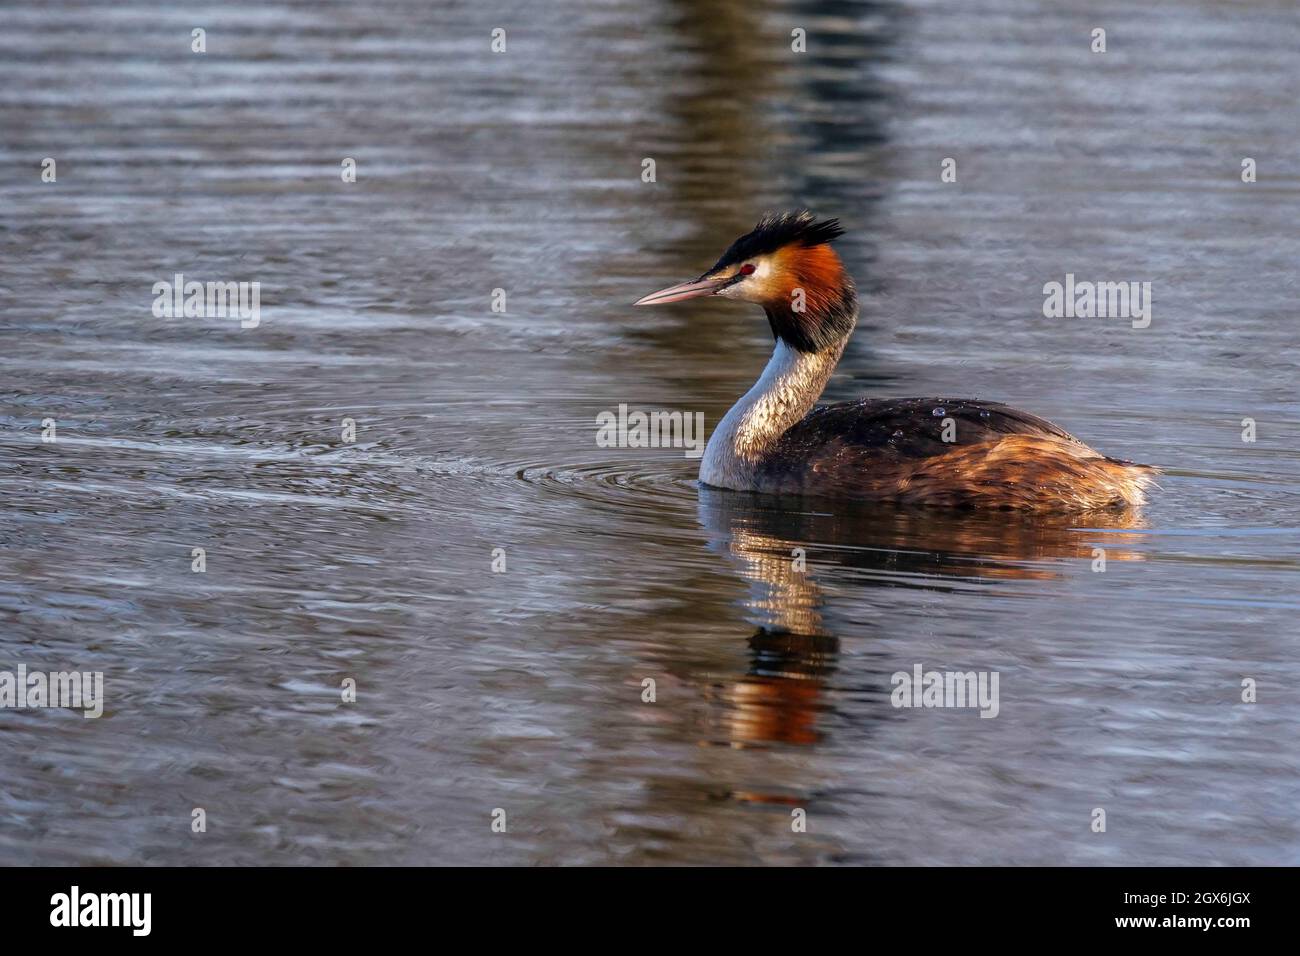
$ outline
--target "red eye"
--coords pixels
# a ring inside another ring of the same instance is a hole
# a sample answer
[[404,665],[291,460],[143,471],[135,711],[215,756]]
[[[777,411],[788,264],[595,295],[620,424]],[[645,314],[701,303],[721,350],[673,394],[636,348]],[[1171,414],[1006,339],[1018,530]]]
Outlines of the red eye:
[[752,274],[756,271],[756,267],[753,264],[747,263],[740,268],[739,273],[741,275],[747,276]]

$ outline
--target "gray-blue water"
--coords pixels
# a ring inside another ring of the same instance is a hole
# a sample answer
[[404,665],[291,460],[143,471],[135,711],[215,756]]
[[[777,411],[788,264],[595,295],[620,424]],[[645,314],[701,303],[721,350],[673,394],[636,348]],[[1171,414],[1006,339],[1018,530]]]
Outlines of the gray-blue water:
[[[759,2],[172,4],[126,1],[3,5],[0,27],[0,669],[103,671],[107,701],[99,720],[68,709],[0,710],[0,863],[867,863],[1272,864],[1300,862],[1300,720],[1296,264],[1300,253],[1300,15],[1290,2],[1067,5],[1021,0],[814,4]],[[633,310],[637,296],[699,273],[764,211],[800,206],[844,221],[842,251],[862,290],[863,319],[827,397],[953,395],[1005,401],[1053,420],[1106,453],[1164,466],[1162,486],[1142,515],[1079,523],[772,502],[701,490],[682,450],[597,447],[595,416],[619,406],[704,412],[709,429],[759,372],[772,343],[761,313],[721,301]],[[914,668],[999,673],[999,714],[891,706],[891,675]],[[1043,317],[1043,286],[1070,273],[1082,280],[1151,282],[1152,321]],[[152,286],[179,273],[188,279],[260,282],[260,320],[154,317]]]

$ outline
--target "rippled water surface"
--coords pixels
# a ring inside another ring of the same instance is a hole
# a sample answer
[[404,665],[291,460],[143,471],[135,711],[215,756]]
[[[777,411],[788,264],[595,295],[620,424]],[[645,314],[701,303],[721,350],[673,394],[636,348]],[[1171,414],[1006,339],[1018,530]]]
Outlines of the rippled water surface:
[[[109,701],[98,721],[69,710],[0,710],[0,863],[1300,863],[1298,466],[1296,264],[1300,254],[1300,15],[1290,2],[1072,5],[1011,0],[880,3],[123,3],[5,5],[0,33],[0,575],[0,670],[103,670]],[[772,344],[761,314],[722,301],[633,310],[637,296],[698,273],[763,211],[803,205],[844,220],[843,252],[862,289],[863,320],[827,396],[953,394],[1007,401],[1050,418],[1109,454],[1163,465],[1162,488],[1142,514],[1070,523],[768,500],[701,489],[682,450],[597,447],[595,416],[620,404],[703,412],[709,429],[753,379]],[[916,666],[1000,674],[1000,712],[894,709],[889,677]],[[1152,282],[1152,321],[1044,318],[1042,286],[1065,277]],[[152,285],[173,277],[261,282],[261,321],[154,317]],[[957,159],[958,182],[939,182],[943,158]],[[207,53],[190,52],[192,28],[207,29]],[[1093,28],[1107,29],[1107,53],[1089,51]],[[506,53],[490,52],[492,27],[507,30]],[[41,182],[42,158],[57,159],[57,183]],[[807,54],[790,51],[792,29],[807,30]],[[1257,682],[1258,703],[1241,703],[1243,677]],[[1256,159],[1258,182],[1241,182],[1242,158]],[[193,808],[206,809],[207,833],[191,833]],[[507,834],[490,832],[493,809],[506,810]]]

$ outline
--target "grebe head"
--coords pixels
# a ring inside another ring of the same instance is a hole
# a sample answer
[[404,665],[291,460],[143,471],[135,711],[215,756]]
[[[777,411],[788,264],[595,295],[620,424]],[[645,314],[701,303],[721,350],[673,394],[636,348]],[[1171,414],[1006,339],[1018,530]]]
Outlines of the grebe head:
[[853,331],[857,310],[855,287],[830,243],[844,233],[836,219],[818,221],[810,212],[802,211],[764,216],[752,231],[739,238],[726,250],[716,264],[697,279],[675,285],[643,297],[634,305],[658,305],[713,295],[759,304],[766,311],[774,336],[801,352],[816,352],[839,345]]

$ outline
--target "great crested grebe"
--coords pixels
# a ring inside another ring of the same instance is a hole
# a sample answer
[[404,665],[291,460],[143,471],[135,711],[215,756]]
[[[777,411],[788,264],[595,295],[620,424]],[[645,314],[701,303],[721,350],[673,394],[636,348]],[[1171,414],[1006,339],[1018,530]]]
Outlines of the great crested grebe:
[[705,485],[734,490],[933,505],[1047,511],[1082,511],[1139,505],[1156,469],[1103,456],[1052,423],[1000,403],[949,399],[870,399],[815,407],[858,320],[856,288],[830,243],[844,233],[836,219],[817,221],[808,211],[764,217],[753,231],[737,239],[703,276],[642,297],[635,305],[659,305],[713,294],[762,305],[775,338],[775,351],[755,385],[732,407],[713,432],[701,460],[700,479]]

